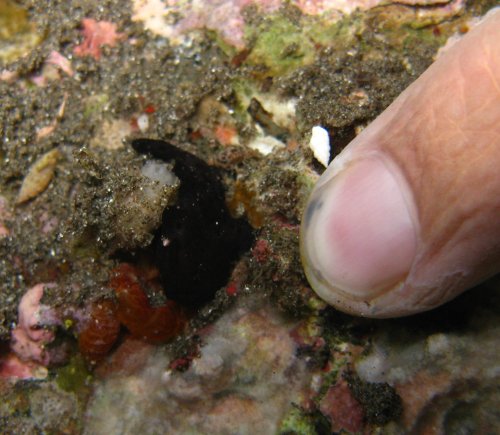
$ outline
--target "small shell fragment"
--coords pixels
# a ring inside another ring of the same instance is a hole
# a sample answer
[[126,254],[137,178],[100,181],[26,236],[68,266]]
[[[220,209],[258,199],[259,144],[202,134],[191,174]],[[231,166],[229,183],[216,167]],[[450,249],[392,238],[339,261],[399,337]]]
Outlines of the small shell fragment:
[[147,114],[141,114],[137,119],[137,125],[141,133],[145,133],[148,130],[149,126],[149,120]]
[[330,156],[330,144],[329,135],[327,130],[319,126],[312,127],[312,135],[309,144],[310,149],[313,151],[314,156],[323,166],[327,167],[329,162]]
[[18,204],[23,203],[33,198],[45,190],[49,184],[53,176],[55,167],[60,156],[60,153],[58,149],[53,149],[40,157],[30,168],[21,186],[16,202]]

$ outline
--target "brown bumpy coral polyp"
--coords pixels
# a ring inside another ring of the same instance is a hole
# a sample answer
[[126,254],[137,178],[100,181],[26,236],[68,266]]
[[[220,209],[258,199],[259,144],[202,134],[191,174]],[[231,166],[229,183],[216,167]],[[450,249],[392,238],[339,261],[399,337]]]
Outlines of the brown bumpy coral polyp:
[[90,310],[90,316],[88,320],[85,324],[78,338],[78,343],[80,351],[87,361],[93,364],[100,362],[106,356],[113,346],[117,339],[120,331],[120,323],[117,317],[115,303],[110,300],[101,300],[93,303]]
[[186,323],[186,316],[182,308],[172,301],[167,301],[166,304],[158,307],[152,307],[144,291],[139,278],[141,274],[139,270],[131,264],[123,263],[114,269],[114,275],[110,281],[110,285],[114,290],[118,301],[117,308],[117,315],[119,320],[130,332],[132,336],[142,339],[149,343],[156,344],[168,341],[180,333],[183,329]]

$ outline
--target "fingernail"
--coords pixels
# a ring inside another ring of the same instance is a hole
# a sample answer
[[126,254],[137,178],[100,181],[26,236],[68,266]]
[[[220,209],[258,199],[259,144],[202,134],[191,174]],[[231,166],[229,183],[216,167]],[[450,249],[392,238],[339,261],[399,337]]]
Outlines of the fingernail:
[[413,200],[406,186],[402,189],[401,182],[381,158],[370,158],[353,162],[315,192],[306,212],[302,240],[303,257],[307,263],[305,271],[309,268],[319,275],[315,279],[355,298],[368,300],[403,280],[408,273],[415,257],[417,245],[416,226],[413,220]]

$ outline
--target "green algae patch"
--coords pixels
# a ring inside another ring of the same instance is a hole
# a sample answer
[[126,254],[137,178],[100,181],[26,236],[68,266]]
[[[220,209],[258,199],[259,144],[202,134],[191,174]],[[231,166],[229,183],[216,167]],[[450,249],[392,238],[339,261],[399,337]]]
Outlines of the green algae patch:
[[[367,34],[377,35],[381,39],[396,49],[404,52],[425,46],[436,50],[445,44],[447,39],[456,32],[467,26],[467,22],[470,18],[469,14],[459,14],[458,10],[436,10],[434,14],[429,10],[425,11],[412,8],[405,7],[401,5],[391,5],[383,8],[367,11],[363,18],[365,29]],[[374,48],[372,42],[367,45],[367,50]]]
[[106,110],[106,108],[109,104],[110,99],[107,94],[102,93],[100,94],[96,94],[89,97],[85,100],[84,104],[83,113],[86,118],[95,117],[99,119]]
[[253,42],[253,48],[247,60],[249,64],[265,66],[267,75],[277,76],[282,75],[304,65],[310,64],[314,61],[315,57],[314,43],[304,32],[301,26],[284,17],[277,16],[269,19],[256,28],[251,30],[247,29],[247,39]]
[[426,45],[433,46],[436,50],[445,44],[452,32],[448,31],[444,32],[445,26],[437,27],[425,27],[417,28],[410,26],[405,26],[405,36],[402,40],[405,48],[412,47],[419,43],[421,44],[425,43]]
[[311,413],[307,413],[295,404],[294,403],[291,409],[282,421],[278,431],[280,435],[290,434],[299,435],[314,435],[324,433],[330,433],[330,423],[319,411]]
[[286,74],[304,66],[312,64],[317,57],[318,51],[325,47],[332,47],[337,50],[348,50],[365,27],[361,14],[355,13],[347,17],[339,16],[335,17],[327,16],[314,17],[303,15],[294,18],[286,15],[279,15],[271,16],[264,20],[259,25],[249,26],[245,29],[245,37],[250,48],[250,53],[246,61],[249,65],[264,67],[264,75],[278,76]]
[[40,43],[42,37],[36,33],[34,25],[28,21],[27,11],[11,1],[7,0],[0,0],[0,62],[9,63],[23,56]]
[[234,46],[226,41],[219,33],[213,30],[208,29],[204,29],[205,34],[207,39],[215,41],[216,46],[220,49],[223,54],[229,58],[231,58],[238,54],[238,49]]
[[89,387],[92,376],[88,370],[86,365],[82,357],[77,355],[70,360],[69,364],[57,370],[57,373],[55,379],[58,387],[65,391],[78,394],[82,393],[84,394],[88,392]]
[[247,109],[250,103],[252,97],[254,97],[258,92],[258,83],[246,78],[238,78],[233,80],[232,85],[233,90],[235,95],[235,103],[233,107],[234,112],[234,116],[238,122],[247,122],[250,118]]
[[352,15],[338,19],[331,20],[306,17],[304,24],[304,28],[308,35],[315,44],[319,44],[323,46],[330,46],[336,49],[343,49],[347,50],[353,46],[353,43],[362,31],[364,27],[362,15],[358,13],[353,13]]

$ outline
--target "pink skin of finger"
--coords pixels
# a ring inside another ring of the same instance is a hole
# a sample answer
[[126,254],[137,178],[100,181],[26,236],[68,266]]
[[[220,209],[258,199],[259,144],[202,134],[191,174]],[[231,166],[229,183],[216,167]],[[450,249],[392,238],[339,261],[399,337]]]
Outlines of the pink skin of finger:
[[356,315],[381,318],[411,315],[438,306],[500,271],[500,135],[500,9],[491,11],[480,23],[436,61],[373,122],[338,155],[317,182],[305,211],[301,231],[301,251],[305,272],[314,290],[326,301],[340,310]]

